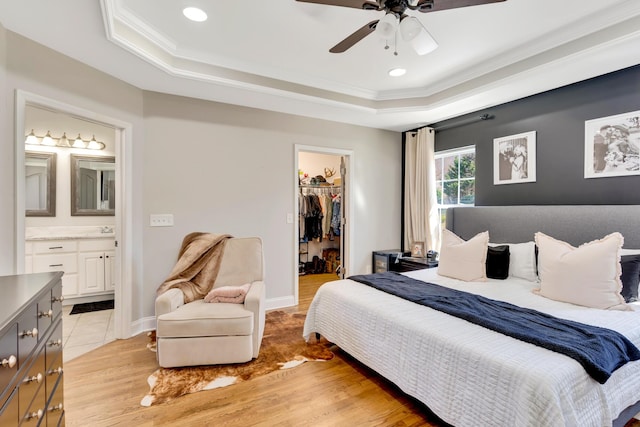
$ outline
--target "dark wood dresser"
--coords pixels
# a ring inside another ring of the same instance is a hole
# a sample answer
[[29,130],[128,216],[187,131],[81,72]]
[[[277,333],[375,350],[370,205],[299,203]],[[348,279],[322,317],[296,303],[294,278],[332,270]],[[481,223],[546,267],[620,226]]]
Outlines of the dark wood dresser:
[[51,272],[0,277],[0,427],[31,426],[64,426],[62,350],[62,272]]

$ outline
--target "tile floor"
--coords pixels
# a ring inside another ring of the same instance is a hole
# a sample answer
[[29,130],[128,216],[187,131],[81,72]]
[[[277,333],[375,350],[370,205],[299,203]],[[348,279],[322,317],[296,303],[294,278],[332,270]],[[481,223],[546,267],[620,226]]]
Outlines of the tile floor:
[[103,345],[114,340],[113,324],[114,324],[113,314],[114,310],[106,310],[84,313],[70,315],[73,305],[63,306],[63,361],[66,362]]

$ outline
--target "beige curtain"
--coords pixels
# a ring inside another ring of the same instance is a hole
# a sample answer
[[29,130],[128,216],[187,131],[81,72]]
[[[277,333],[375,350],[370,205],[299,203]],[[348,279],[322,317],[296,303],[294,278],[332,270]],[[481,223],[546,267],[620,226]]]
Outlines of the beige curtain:
[[415,132],[406,132],[405,137],[405,179],[404,186],[405,190],[404,225],[405,250],[411,250],[412,242],[424,242],[425,251],[430,249],[438,251],[440,246],[440,220],[437,206],[435,160],[435,132],[430,128],[423,128]]

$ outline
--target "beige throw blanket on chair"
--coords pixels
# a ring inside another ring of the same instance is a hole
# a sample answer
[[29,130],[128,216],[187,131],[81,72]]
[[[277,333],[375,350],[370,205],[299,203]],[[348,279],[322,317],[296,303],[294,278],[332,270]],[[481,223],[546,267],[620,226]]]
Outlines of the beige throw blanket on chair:
[[185,236],[179,254],[178,261],[166,280],[157,288],[157,296],[172,288],[181,289],[184,295],[184,303],[188,303],[205,297],[212,288],[219,270],[226,241],[233,236],[195,232]]

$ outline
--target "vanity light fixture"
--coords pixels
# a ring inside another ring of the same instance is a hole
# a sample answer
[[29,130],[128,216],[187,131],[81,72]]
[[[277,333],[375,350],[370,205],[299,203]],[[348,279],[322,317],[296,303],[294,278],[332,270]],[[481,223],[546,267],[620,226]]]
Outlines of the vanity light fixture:
[[94,134],[90,140],[83,140],[80,134],[79,134],[72,144],[66,136],[66,132],[63,132],[62,136],[58,138],[51,135],[49,130],[44,136],[39,136],[35,134],[33,128],[30,133],[26,135],[25,144],[30,145],[38,145],[54,147],[71,148],[84,148],[92,150],[102,150],[106,147],[104,143],[96,140]]

